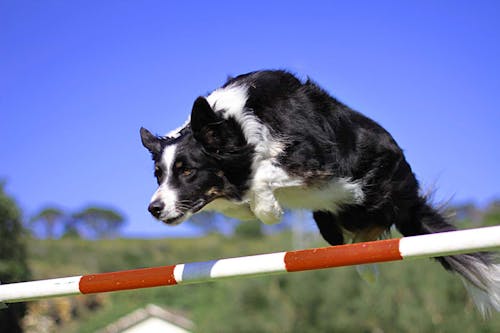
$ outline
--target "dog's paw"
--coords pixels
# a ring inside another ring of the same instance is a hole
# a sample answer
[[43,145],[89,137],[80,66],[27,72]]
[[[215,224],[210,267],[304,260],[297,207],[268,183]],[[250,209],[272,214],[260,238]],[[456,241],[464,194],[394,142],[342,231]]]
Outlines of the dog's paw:
[[275,201],[274,204],[269,205],[265,204],[260,204],[254,207],[253,211],[256,217],[261,221],[266,224],[275,224],[281,221],[283,216],[284,212],[280,205]]
[[262,222],[269,225],[278,223],[282,220],[283,213],[271,211],[272,212],[266,211],[258,211],[256,212],[255,213],[256,217]]

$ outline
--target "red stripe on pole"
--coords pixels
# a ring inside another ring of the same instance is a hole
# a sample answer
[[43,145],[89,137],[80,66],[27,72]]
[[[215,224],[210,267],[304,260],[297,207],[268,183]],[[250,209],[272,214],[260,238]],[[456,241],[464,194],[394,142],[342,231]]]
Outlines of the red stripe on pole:
[[166,266],[131,270],[125,271],[87,275],[83,276],[80,281],[79,286],[80,292],[85,294],[105,292],[143,288],[178,284],[174,276],[174,271],[175,265],[171,266]]
[[352,244],[330,247],[303,250],[287,252],[285,256],[285,263],[287,271],[291,272],[336,267],[361,264],[399,260],[403,259],[399,250],[399,239],[386,240]]

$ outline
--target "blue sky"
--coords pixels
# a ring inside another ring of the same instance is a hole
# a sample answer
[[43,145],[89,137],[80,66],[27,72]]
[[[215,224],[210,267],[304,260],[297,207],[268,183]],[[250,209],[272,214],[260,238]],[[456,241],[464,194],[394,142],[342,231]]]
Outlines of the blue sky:
[[138,131],[141,125],[161,135],[185,122],[195,98],[218,87],[227,77],[257,69],[274,68],[290,69],[304,79],[308,75],[342,101],[376,120],[389,130],[400,144],[424,188],[436,188],[436,200],[472,201],[483,205],[500,195],[499,159],[500,81],[500,1],[253,1],[249,2],[229,1],[0,1],[0,178],[7,180],[7,191],[16,198],[27,216],[44,206],[56,204],[72,212],[90,203],[106,204],[121,209],[129,221],[123,232],[130,236],[175,236],[190,231],[187,226],[168,228],[153,220],[145,209],[155,188],[150,157],[140,143]]

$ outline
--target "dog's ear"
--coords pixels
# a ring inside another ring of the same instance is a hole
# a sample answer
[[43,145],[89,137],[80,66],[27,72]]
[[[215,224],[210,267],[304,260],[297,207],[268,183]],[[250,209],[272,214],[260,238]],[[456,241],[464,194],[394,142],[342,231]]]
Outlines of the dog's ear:
[[209,152],[218,154],[229,153],[234,153],[241,150],[247,143],[240,128],[234,118],[230,117],[226,119],[219,115],[212,109],[207,100],[203,97],[198,97],[194,103],[191,115],[191,127],[194,138]]
[[218,146],[220,148],[222,129],[225,121],[216,114],[204,97],[198,97],[194,102],[191,114],[191,127],[194,138],[206,148],[210,150],[214,149]]
[[159,137],[154,135],[146,129],[143,127],[141,127],[140,132],[141,140],[144,147],[148,149],[153,156],[157,155],[161,153],[163,147],[162,144],[162,139]]

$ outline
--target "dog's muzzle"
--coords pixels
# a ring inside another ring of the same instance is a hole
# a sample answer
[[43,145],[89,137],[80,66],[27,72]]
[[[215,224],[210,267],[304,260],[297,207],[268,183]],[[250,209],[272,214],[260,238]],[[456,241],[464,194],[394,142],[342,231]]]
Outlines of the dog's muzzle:
[[193,203],[192,207],[186,211],[180,213],[176,216],[167,218],[165,218],[164,213],[165,205],[162,200],[156,200],[150,203],[148,207],[148,211],[150,212],[153,217],[165,223],[170,225],[174,225],[178,224],[187,219],[191,216],[196,213],[204,207],[208,202],[204,199],[199,199]]

